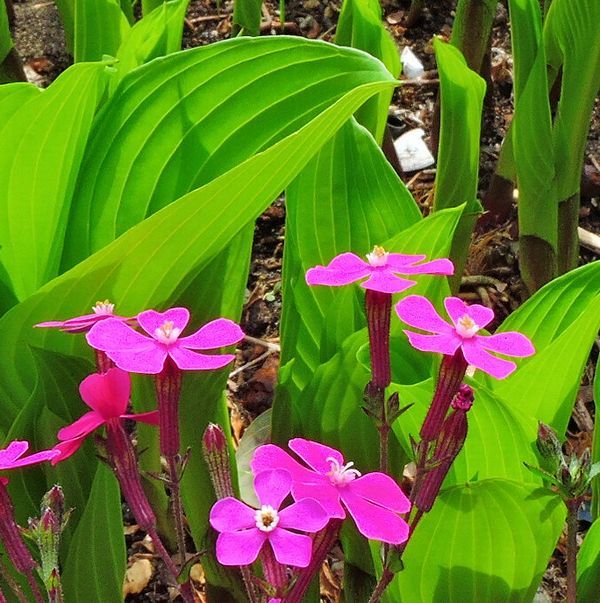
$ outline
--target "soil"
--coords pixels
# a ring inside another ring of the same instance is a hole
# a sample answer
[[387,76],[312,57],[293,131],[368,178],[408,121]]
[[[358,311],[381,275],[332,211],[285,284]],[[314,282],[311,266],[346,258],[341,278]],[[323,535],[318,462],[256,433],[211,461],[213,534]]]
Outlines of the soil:
[[[278,367],[278,331],[281,306],[281,269],[284,238],[285,204],[280,198],[257,220],[253,256],[241,326],[249,336],[239,350],[236,365],[229,381],[233,433],[238,439],[251,421],[271,405]],[[390,126],[395,137],[417,126],[429,133],[438,90],[432,44],[435,34],[449,40],[452,30],[455,0],[430,1],[419,24],[406,28],[405,20],[410,4],[409,0],[382,0],[384,21],[401,49],[408,45],[424,64],[427,78],[422,83],[403,86],[396,91],[390,111]],[[467,300],[486,304],[494,308],[501,320],[522,303],[526,291],[519,276],[516,212],[503,224],[495,224],[474,236],[470,259],[460,295]],[[28,70],[28,76],[44,87],[72,62],[65,49],[63,32],[55,5],[50,1],[15,1],[16,22],[13,31],[15,44]],[[480,169],[480,197],[484,194],[494,171],[501,143],[512,118],[512,64],[508,15],[505,3],[499,2],[492,34],[492,103],[486,104],[483,121]],[[332,41],[342,0],[291,0],[286,3],[283,28],[280,22],[279,5],[269,1],[264,4],[262,35],[276,35],[281,32]],[[208,44],[231,36],[233,2],[226,0],[217,5],[204,0],[193,0],[189,7],[183,41],[185,48]],[[585,155],[586,185],[582,198],[581,227],[594,233],[600,233],[600,102],[597,98]],[[169,601],[172,595],[148,542],[132,523],[126,511],[126,529],[131,568],[137,561],[140,568],[149,558],[153,568],[147,585],[140,594],[127,597],[131,601]],[[569,445],[578,451],[590,446],[594,412],[591,388],[594,367],[591,360],[569,428]],[[537,601],[562,601],[565,597],[565,551],[564,538],[559,542],[538,593]],[[435,172],[430,169],[406,175],[405,182],[424,212],[429,211]],[[332,602],[340,598],[341,557],[334,554],[324,566],[322,600]],[[597,260],[596,254],[581,247],[580,264]],[[201,574],[194,572],[201,597]],[[582,520],[582,530],[588,528]]]

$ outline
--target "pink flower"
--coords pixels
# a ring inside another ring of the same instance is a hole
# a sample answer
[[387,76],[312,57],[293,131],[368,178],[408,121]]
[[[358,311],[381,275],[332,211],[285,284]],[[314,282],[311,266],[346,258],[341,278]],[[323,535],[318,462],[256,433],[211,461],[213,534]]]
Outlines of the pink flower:
[[130,397],[131,389],[130,374],[118,368],[111,368],[105,373],[96,373],[88,376],[82,381],[79,388],[80,394],[85,403],[92,409],[73,423],[61,429],[58,433],[59,443],[53,448],[60,455],[52,459],[53,465],[68,458],[78,450],[87,436],[100,426],[125,419],[132,419],[154,425],[158,425],[158,410],[139,414],[125,414]]
[[[29,442],[14,440],[5,448],[0,450],[0,471],[28,466],[50,460],[58,456],[59,453],[55,449],[42,451],[28,456],[23,457],[29,448]],[[0,482],[6,485],[8,482],[7,478],[0,477]]]
[[312,540],[309,536],[292,531],[316,532],[324,527],[328,521],[328,515],[316,501],[309,498],[298,501],[279,511],[282,502],[289,495],[292,485],[292,477],[287,471],[278,469],[264,471],[255,476],[254,487],[261,506],[257,510],[231,497],[218,500],[211,510],[209,519],[213,528],[220,532],[216,545],[217,558],[222,565],[248,565],[256,560],[263,546],[268,543],[272,550],[278,563],[298,567],[307,567],[310,561],[312,550]]
[[42,327],[59,328],[61,331],[73,333],[88,332],[95,324],[108,318],[112,318],[123,321],[129,320],[128,318],[114,315],[114,304],[110,303],[108,299],[102,302],[98,301],[92,308],[93,314],[85,315],[63,321],[53,321],[38,323],[34,327]]
[[533,344],[525,335],[517,332],[508,332],[492,335],[479,335],[478,331],[490,323],[495,316],[492,310],[480,304],[467,305],[458,297],[449,297],[444,300],[446,310],[452,321],[452,325],[445,321],[437,312],[429,300],[422,296],[412,295],[400,301],[396,306],[397,315],[410,326],[434,333],[426,335],[404,330],[412,346],[421,351],[436,352],[448,355],[454,355],[460,347],[467,363],[499,379],[505,378],[517,368],[514,362],[491,355],[488,351],[519,357],[526,357],[536,353]]
[[244,334],[238,325],[230,320],[222,318],[210,322],[191,335],[184,337],[179,337],[189,321],[189,311],[185,308],[180,307],[170,309],[162,313],[151,310],[144,311],[137,316],[137,322],[149,336],[144,335],[118,320],[110,319],[97,323],[86,336],[88,343],[93,347],[104,352],[118,367],[130,372],[156,374],[162,371],[166,358],[170,357],[180,370],[212,370],[221,368],[233,360],[235,356],[230,354],[210,355],[197,353],[190,350],[202,350],[218,348],[235,344],[243,338]]
[[360,472],[353,468],[353,462],[345,463],[340,452],[322,444],[299,438],[295,438],[289,441],[289,447],[310,466],[310,469],[294,460],[286,451],[274,445],[260,446],[255,452],[251,465],[252,471],[257,473],[267,468],[279,468],[287,470],[293,478],[292,495],[297,500],[307,497],[314,498],[323,507],[330,517],[344,519],[346,515],[344,508],[348,510],[356,523],[358,529],[365,537],[393,544],[400,544],[407,539],[409,531],[407,523],[397,514],[409,512],[410,502],[393,479],[383,473],[375,472],[361,476]]
[[367,261],[352,253],[344,253],[337,256],[326,266],[317,266],[308,270],[306,274],[306,282],[310,285],[342,286],[368,277],[360,286],[366,289],[391,294],[403,291],[416,284],[416,281],[402,278],[396,275],[429,274],[452,275],[454,271],[453,263],[447,259],[440,259],[418,264],[427,257],[423,255],[408,255],[397,253],[389,253],[379,246],[375,246],[372,253],[367,254]]

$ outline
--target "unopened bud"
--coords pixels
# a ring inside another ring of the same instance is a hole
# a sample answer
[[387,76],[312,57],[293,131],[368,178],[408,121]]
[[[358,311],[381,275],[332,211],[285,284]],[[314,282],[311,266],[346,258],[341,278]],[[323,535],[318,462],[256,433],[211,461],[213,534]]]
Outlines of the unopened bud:
[[[545,462],[545,467],[551,473],[556,475],[560,467],[566,469],[566,465],[562,449],[561,443],[557,436],[556,432],[549,426],[539,421],[536,443],[537,448]],[[566,475],[561,480],[564,484],[564,478]]]
[[231,479],[228,444],[224,431],[219,425],[210,423],[205,430],[202,441],[204,457],[208,467],[209,473],[217,498],[220,499],[230,496],[234,496],[232,481]]
[[474,394],[473,390],[469,385],[465,384],[461,384],[458,391],[453,400],[451,404],[452,408],[456,410],[462,410],[466,412],[470,410],[473,404],[474,398]]

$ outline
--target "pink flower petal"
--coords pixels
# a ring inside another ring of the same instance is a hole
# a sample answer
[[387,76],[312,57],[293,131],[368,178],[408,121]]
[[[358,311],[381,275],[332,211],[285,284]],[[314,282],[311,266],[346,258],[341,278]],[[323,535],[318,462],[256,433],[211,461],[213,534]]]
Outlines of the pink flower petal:
[[86,436],[84,436],[65,441],[58,444],[54,446],[53,450],[58,452],[58,455],[52,459],[51,463],[53,466],[60,462],[65,460],[71,456],[80,448],[84,441]]
[[271,444],[267,444],[258,447],[255,451],[250,466],[254,475],[266,470],[273,469],[285,469],[291,474],[293,481],[299,481],[305,479],[312,472],[292,458],[286,451],[279,447]]
[[379,472],[374,472],[365,475],[350,482],[346,487],[358,496],[397,513],[405,513],[409,511],[411,507],[410,501],[395,481],[387,475]]
[[15,460],[24,454],[29,448],[29,441],[21,441],[15,440],[10,443],[6,448],[0,451],[0,463],[9,463]]
[[478,340],[472,339],[467,339],[463,341],[462,350],[465,358],[468,363],[485,372],[499,379],[503,379],[513,372],[517,368],[514,362],[495,357],[484,350]]
[[104,351],[132,349],[132,350],[143,349],[151,344],[154,345],[154,341],[139,333],[124,323],[120,320],[113,318],[109,318],[96,323],[86,335],[89,345],[96,349]]
[[442,319],[428,299],[422,296],[416,295],[410,295],[396,304],[396,311],[401,320],[412,327],[438,334],[454,332],[454,328]]
[[474,336],[482,348],[495,352],[512,356],[521,357],[525,357],[535,354],[535,349],[531,341],[523,334],[516,332],[506,332],[488,336],[480,335]]
[[222,368],[234,360],[235,356],[231,354],[219,354],[215,355],[203,354],[198,353],[179,346],[179,341],[177,343],[169,347],[168,353],[178,367],[182,370],[214,370]]
[[459,319],[465,315],[469,316],[479,327],[483,328],[492,321],[494,317],[494,313],[491,309],[479,304],[468,305],[459,298],[455,297],[447,297],[444,301],[445,308],[455,325]]
[[426,255],[422,254],[411,254],[389,253],[387,257],[385,266],[392,269],[395,272],[403,273],[404,269],[415,263],[426,259]]
[[285,498],[289,495],[292,485],[292,477],[290,473],[283,469],[269,469],[256,475],[254,479],[254,488],[261,505],[269,505],[276,509],[278,509]]
[[329,520],[329,516],[320,504],[314,499],[306,498],[292,504],[279,512],[279,516],[280,520],[278,526],[282,528],[288,528],[300,530],[308,532],[316,532],[325,527]]
[[408,337],[410,344],[416,349],[426,352],[432,352],[441,353],[447,355],[453,355],[461,344],[461,338],[454,333],[450,333],[431,335],[424,335],[405,330],[403,331]]
[[71,424],[60,429],[57,435],[58,439],[62,441],[69,440],[86,436],[105,423],[105,419],[96,411],[89,411],[81,417]]
[[196,332],[187,337],[181,338],[178,341],[180,345],[187,348],[204,350],[218,348],[232,345],[237,343],[243,339],[244,334],[241,328],[234,322],[228,319],[222,318],[207,323]]
[[232,497],[227,497],[216,502],[211,509],[209,520],[212,527],[216,530],[222,532],[231,532],[255,527],[255,510],[238,500]]
[[353,518],[360,533],[370,539],[376,540],[393,544],[399,544],[403,542],[408,538],[409,528],[405,521],[393,512],[376,505],[358,496],[351,489],[341,489],[341,497],[349,512]]
[[389,294],[398,293],[408,289],[416,284],[416,281],[406,279],[396,276],[391,271],[385,270],[380,271],[374,271],[366,281],[360,284],[361,287],[371,290]]
[[231,566],[244,565],[248,565],[252,563],[256,560],[261,549],[267,538],[266,533],[255,528],[236,532],[224,532],[218,535],[216,546],[216,555],[219,562],[223,565]]
[[145,413],[133,414],[125,414],[121,415],[121,418],[130,419],[148,424],[157,426],[159,423],[159,411],[158,410],[154,411],[150,411]]
[[345,463],[342,454],[338,451],[332,448],[317,442],[312,441],[301,438],[294,438],[289,441],[288,446],[293,451],[307,463],[311,467],[316,471],[322,474],[328,473],[332,467],[331,463],[327,459],[331,457],[336,460],[341,466]]
[[125,412],[130,398],[131,390],[131,380],[128,373],[119,368],[114,367],[102,374],[96,373],[90,375],[83,380],[79,387],[80,394],[82,398],[88,406],[97,412],[106,420],[118,417]]
[[450,260],[443,258],[422,263],[422,264],[411,266],[406,266],[399,270],[402,274],[423,274],[446,275],[450,275],[454,274],[454,265]]
[[109,357],[119,368],[128,372],[147,374],[156,374],[161,372],[168,354],[166,346],[145,338],[144,347],[140,347],[136,349],[116,350],[105,351]]
[[147,334],[155,338],[155,331],[165,324],[165,322],[173,322],[173,327],[183,331],[189,321],[190,315],[188,309],[181,307],[176,307],[161,313],[153,310],[149,310],[139,313],[136,318],[138,323]]
[[282,564],[294,567],[306,567],[309,565],[312,553],[312,539],[305,535],[294,533],[279,527],[269,533],[268,539],[277,561]]
[[292,488],[292,495],[296,501],[308,498],[316,500],[325,511],[330,518],[337,518],[342,519],[346,517],[346,513],[340,502],[340,497],[338,489],[332,484],[328,477],[319,474],[313,473],[316,478],[311,481],[294,481]]
[[317,266],[308,270],[306,274],[306,281],[308,285],[320,285],[339,286],[348,284],[360,279],[370,274],[371,268],[368,263],[363,260],[353,253],[344,253],[337,256],[330,262],[328,266]]

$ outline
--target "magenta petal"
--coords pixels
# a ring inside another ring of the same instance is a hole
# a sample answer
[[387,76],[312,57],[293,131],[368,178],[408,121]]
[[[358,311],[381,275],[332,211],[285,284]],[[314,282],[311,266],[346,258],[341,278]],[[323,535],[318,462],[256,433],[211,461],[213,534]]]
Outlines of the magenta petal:
[[87,405],[100,414],[105,419],[116,418],[125,412],[130,398],[131,390],[131,382],[130,375],[126,372],[119,368],[114,367],[102,374],[97,373],[90,375],[83,380],[79,387],[80,395]]
[[306,281],[308,285],[320,285],[339,286],[348,284],[367,276],[371,271],[371,267],[363,260],[353,253],[344,253],[337,256],[330,262],[328,266],[317,266],[308,270],[306,274]]
[[190,316],[189,312],[186,308],[180,307],[176,307],[161,313],[153,310],[149,310],[139,313],[136,318],[138,323],[150,336],[155,337],[155,331],[164,325],[165,322],[172,322],[174,327],[182,331],[188,324]]
[[303,466],[294,459],[284,450],[276,445],[267,444],[258,447],[255,451],[250,466],[254,475],[266,470],[273,469],[285,469],[290,473],[294,481],[306,478],[307,474],[311,473],[307,468]]
[[499,379],[503,379],[513,372],[517,368],[514,362],[495,357],[484,350],[478,340],[474,339],[468,339],[463,341],[462,350],[465,358],[468,363],[485,372]]
[[29,448],[29,441],[23,441],[15,440],[10,443],[5,449],[0,450],[0,463],[4,464],[9,463],[15,460],[19,457],[23,455]]
[[476,335],[475,338],[481,347],[491,351],[512,356],[521,357],[526,357],[535,353],[535,349],[531,341],[524,335],[518,332],[506,332],[488,336]]
[[268,539],[277,561],[282,564],[294,567],[305,567],[309,565],[312,553],[312,539],[305,535],[294,533],[278,527],[269,534]]
[[155,410],[144,413],[134,414],[125,414],[121,415],[121,418],[126,419],[131,419],[140,422],[148,424],[157,426],[159,423],[159,411]]
[[331,471],[332,465],[327,459],[332,457],[340,465],[344,465],[344,460],[342,454],[338,451],[330,447],[317,442],[312,441],[301,438],[295,438],[290,440],[288,444],[289,448],[305,461],[308,465],[321,474],[325,474]]
[[426,259],[426,255],[422,254],[411,254],[389,253],[387,257],[385,266],[392,269],[393,271],[403,273],[405,268],[415,263]]
[[393,544],[399,544],[405,541],[408,537],[409,529],[406,522],[393,512],[371,503],[355,494],[350,490],[346,488],[341,491],[342,500],[353,518],[360,533],[370,539],[376,540]]
[[396,304],[395,308],[397,313],[401,320],[412,327],[435,333],[449,333],[454,331],[453,327],[441,318],[434,307],[428,299],[422,296],[416,295],[410,295]]
[[364,282],[360,286],[366,289],[391,294],[401,292],[408,289],[416,284],[416,281],[402,278],[395,275],[390,271],[385,270],[372,272],[369,278]]
[[110,318],[97,322],[86,335],[86,339],[91,347],[104,351],[130,349],[128,348],[136,349],[142,347],[152,341],[145,336],[139,333],[127,325],[121,320],[114,318]]
[[187,337],[179,338],[178,342],[185,348],[198,349],[213,349],[232,345],[237,343],[243,339],[244,333],[238,324],[228,319],[221,318],[212,321],[201,327],[198,331]]
[[52,459],[51,463],[53,466],[60,462],[64,461],[75,453],[81,446],[85,440],[85,436],[84,436],[70,440],[67,440],[58,444],[54,446],[53,450],[57,451],[58,455]]
[[300,530],[307,532],[316,532],[325,527],[329,520],[329,516],[320,504],[315,499],[306,498],[290,505],[279,512],[279,516],[280,520],[278,526],[282,528],[290,528]]
[[468,305],[459,298],[455,297],[449,297],[444,300],[445,308],[453,322],[456,324],[459,319],[465,315],[469,316],[480,328],[484,327],[492,321],[494,317],[494,313],[491,309],[479,304]]
[[254,477],[254,488],[261,505],[269,505],[276,509],[278,509],[285,498],[289,495],[292,485],[292,477],[290,473],[283,469],[271,469],[261,472]]
[[437,259],[431,261],[425,262],[421,264],[412,266],[406,266],[399,270],[397,270],[403,274],[423,274],[446,275],[450,275],[454,274],[454,265],[449,259]]
[[63,441],[86,436],[100,426],[105,423],[105,419],[100,414],[95,411],[89,411],[70,425],[64,427],[59,430],[57,436],[59,440]]
[[211,509],[209,520],[212,527],[216,530],[222,532],[231,532],[255,527],[255,510],[238,500],[232,497],[227,497],[216,502]]
[[397,513],[405,513],[409,511],[411,507],[410,501],[395,481],[387,475],[379,472],[372,472],[352,481],[345,487],[358,496]]
[[223,565],[231,566],[242,565],[249,565],[255,561],[266,539],[266,533],[255,528],[236,532],[224,532],[218,535],[216,546],[216,555],[219,562]]
[[[0,470],[6,469],[17,468],[32,465],[53,459],[58,456],[58,452],[53,449],[51,450],[47,450],[32,454],[28,456],[20,458],[14,458],[10,460],[7,458],[0,458]],[[17,455],[20,457],[24,451]]]
[[330,518],[337,518],[342,519],[346,517],[346,513],[340,502],[340,498],[338,489],[332,485],[329,479],[325,476],[319,476],[319,474],[312,474],[316,477],[311,481],[295,481],[292,487],[292,494],[295,500],[299,501],[308,498],[316,500],[325,511]]
[[144,347],[140,347],[136,349],[118,350],[105,351],[109,357],[119,368],[129,372],[148,374],[156,374],[161,372],[168,354],[165,346],[149,339],[145,338]]
[[430,335],[424,335],[405,330],[404,332],[407,336],[411,345],[416,349],[426,352],[432,352],[441,353],[447,355],[453,355],[461,344],[461,339],[453,333]]
[[179,342],[177,342],[169,347],[168,353],[180,370],[214,370],[222,368],[234,360],[235,356],[231,354],[221,354],[213,355],[197,353],[179,346]]

